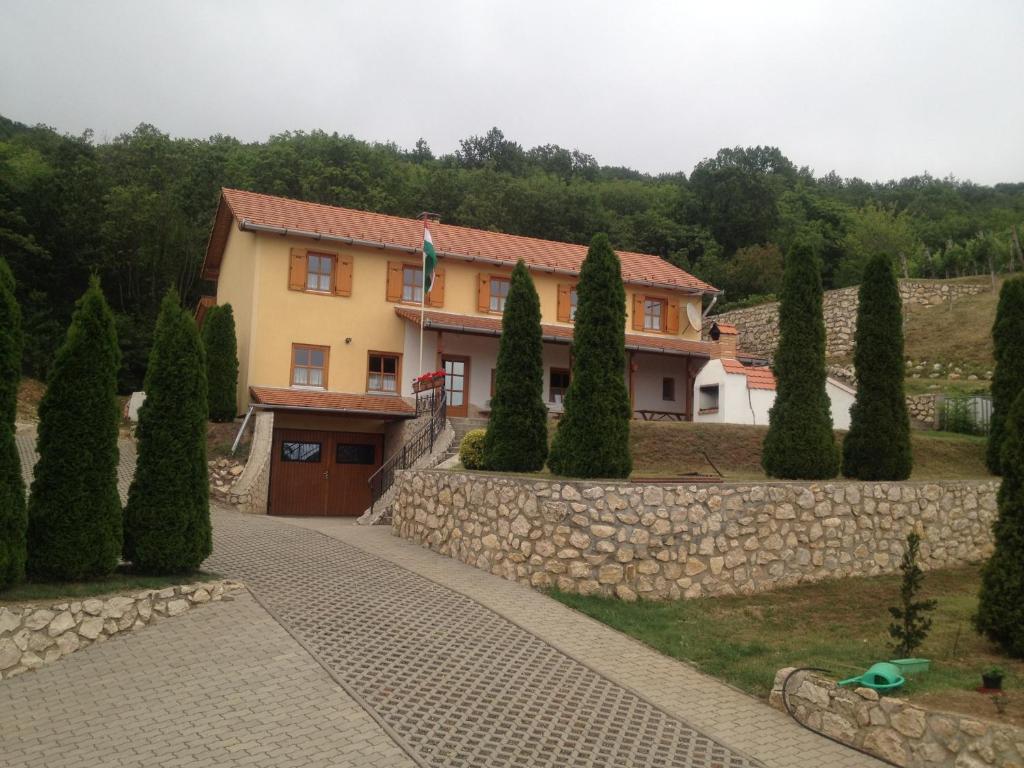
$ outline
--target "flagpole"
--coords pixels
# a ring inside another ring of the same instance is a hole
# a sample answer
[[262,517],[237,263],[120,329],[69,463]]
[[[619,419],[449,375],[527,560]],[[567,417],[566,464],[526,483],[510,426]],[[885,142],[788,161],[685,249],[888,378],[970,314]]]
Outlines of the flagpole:
[[[422,376],[425,372],[423,369],[423,356],[425,313],[426,289],[426,257],[425,248],[421,245],[421,303],[420,324],[418,376]],[[424,245],[426,241],[426,233],[428,230],[428,220],[426,214],[423,215],[424,235],[421,241]]]

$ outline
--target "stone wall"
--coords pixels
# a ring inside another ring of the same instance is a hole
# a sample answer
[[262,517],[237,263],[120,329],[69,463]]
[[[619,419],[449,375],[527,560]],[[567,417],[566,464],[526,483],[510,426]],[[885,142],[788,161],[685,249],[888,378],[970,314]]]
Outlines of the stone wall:
[[[790,708],[797,720],[813,729],[901,766],[912,768],[979,768],[983,766],[1024,766],[1024,729],[1008,725],[987,722],[952,713],[929,711],[898,698],[883,697],[869,688],[839,688],[835,683],[809,671],[801,671],[794,674],[785,687]],[[785,710],[781,687],[793,669],[787,668],[778,671],[770,698],[771,705]]]
[[162,618],[176,616],[205,603],[231,599],[228,593],[242,588],[241,584],[227,579],[142,591],[127,595],[69,601],[42,607],[31,605],[0,607],[0,679],[11,677],[56,661],[91,644],[103,642],[115,635],[140,629]]
[[930,428],[937,428],[937,416],[936,412],[937,394],[923,394],[921,395],[907,395],[905,398],[909,415],[912,421],[917,422]]
[[618,595],[621,599],[669,599],[749,593],[823,579],[896,571],[908,532],[916,529],[922,534],[921,563],[925,569],[979,561],[991,552],[991,524],[995,516],[998,481],[926,483],[866,483],[860,482],[667,485],[567,481],[436,470],[402,471],[392,513],[393,533],[507,579],[584,594]]
[[[747,308],[724,312],[705,320],[705,336],[713,320],[736,324],[739,332],[739,349],[770,358],[774,353],[778,340],[778,302],[774,302]],[[827,332],[826,353],[829,357],[842,357],[852,353],[856,321],[858,286],[824,292],[823,313]],[[990,282],[956,282],[937,280],[899,280],[900,292],[905,305],[935,305],[969,295],[974,295],[991,290]]]
[[271,453],[273,440],[274,412],[267,410],[258,410],[254,414],[253,436],[247,461],[243,470],[226,494],[226,500],[235,505],[244,513],[266,514],[268,502],[270,469],[272,461]]

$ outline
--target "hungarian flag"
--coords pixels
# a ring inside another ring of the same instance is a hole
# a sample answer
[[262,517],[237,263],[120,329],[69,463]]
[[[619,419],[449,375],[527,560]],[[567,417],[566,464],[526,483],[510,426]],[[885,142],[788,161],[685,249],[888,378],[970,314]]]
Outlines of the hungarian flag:
[[424,295],[429,292],[432,286],[434,272],[437,264],[437,256],[434,248],[430,231],[425,222],[424,229],[423,254]]

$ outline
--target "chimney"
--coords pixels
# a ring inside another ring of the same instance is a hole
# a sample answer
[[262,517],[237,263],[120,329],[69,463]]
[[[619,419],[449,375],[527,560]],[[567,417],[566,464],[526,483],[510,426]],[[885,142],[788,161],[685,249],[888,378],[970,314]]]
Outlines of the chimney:
[[711,359],[736,359],[738,334],[735,325],[723,323],[713,323],[709,334],[713,342],[710,354]]

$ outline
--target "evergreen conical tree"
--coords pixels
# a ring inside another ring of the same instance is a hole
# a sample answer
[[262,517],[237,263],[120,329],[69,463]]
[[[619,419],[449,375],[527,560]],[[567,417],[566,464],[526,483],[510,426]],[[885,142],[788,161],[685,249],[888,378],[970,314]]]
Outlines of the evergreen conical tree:
[[207,397],[206,368],[201,340],[192,317],[181,308],[178,294],[172,289],[163,299],[157,322],[145,380],[146,399],[139,412],[137,465],[125,512],[124,556],[141,572],[166,574],[195,571],[211,552],[212,546],[208,499],[208,471],[206,457]]
[[619,260],[605,234],[598,234],[593,239],[580,271],[573,346],[573,362],[570,385],[564,399],[564,413],[559,421],[548,460],[549,466],[554,473],[568,476],[614,478],[627,477],[633,468],[629,444],[630,399],[624,376],[626,369],[625,338],[625,293]]
[[207,312],[202,329],[202,338],[206,356],[208,391],[208,401],[211,420],[217,422],[230,422],[237,416],[236,398],[237,394],[238,366],[236,332],[233,311],[230,304],[211,307]]
[[830,412],[830,402],[826,390],[825,329],[822,311],[822,288],[820,262],[814,250],[807,242],[799,240],[786,256],[779,313],[780,339],[774,362],[774,371],[777,381],[776,399],[769,413],[769,428],[763,443],[762,466],[770,477],[789,479],[825,479],[835,477],[839,468],[839,454],[834,437]]
[[111,573],[119,564],[122,542],[122,510],[117,486],[119,414],[117,395],[117,377],[121,359],[113,315],[104,297],[97,277],[92,278],[84,295],[78,301],[65,342],[57,352],[39,409],[38,452],[28,509],[28,572],[38,578],[69,580],[98,577]]
[[1009,411],[1019,393],[1024,390],[1024,276],[1005,280],[1002,286],[992,333],[994,349],[995,365],[991,387],[992,405],[986,460],[990,471],[998,475],[1004,472],[1001,461],[1001,451],[1006,429],[1005,425]]
[[857,389],[855,402],[851,410],[851,426],[843,444],[843,476],[863,480],[902,480],[909,477],[912,467],[910,426],[904,391],[902,305],[896,276],[890,258],[880,255],[871,259],[866,266],[860,287],[854,354]]
[[18,382],[20,377],[22,347],[23,341],[20,309],[14,294],[15,285],[13,276],[4,260],[0,257],[0,591],[22,580],[25,572],[27,523],[25,491],[15,439],[15,424]]
[[983,569],[978,612],[975,622],[977,629],[1013,656],[1024,659],[1024,545],[1024,392],[1020,392],[1004,421],[1005,435],[1000,460],[1003,476],[998,496],[998,516],[993,526],[995,550]]
[[512,273],[502,319],[502,334],[499,341],[495,379],[495,392],[491,402],[491,413],[484,442],[483,463],[487,469],[499,471],[537,471],[543,468],[548,452],[547,427],[547,409],[543,400],[543,348],[539,297],[525,263],[520,259]]

